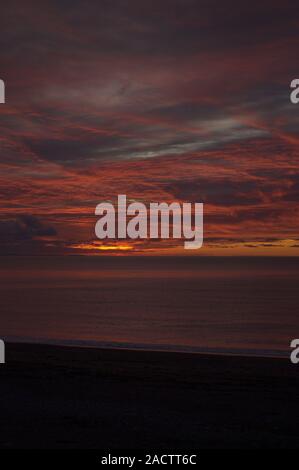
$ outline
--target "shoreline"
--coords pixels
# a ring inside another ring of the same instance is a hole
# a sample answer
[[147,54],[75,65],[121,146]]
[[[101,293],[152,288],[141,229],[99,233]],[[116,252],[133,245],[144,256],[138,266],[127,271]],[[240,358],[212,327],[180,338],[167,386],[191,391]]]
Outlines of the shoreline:
[[286,351],[280,350],[273,351],[261,349],[259,350],[235,348],[236,349],[210,348],[204,348],[193,346],[162,344],[149,344],[120,342],[116,342],[89,340],[67,340],[63,339],[57,340],[40,338],[36,339],[32,338],[6,337],[1,338],[7,344],[19,344],[43,346],[53,346],[71,348],[108,350],[131,351],[142,351],[162,353],[163,352],[168,353],[187,354],[221,356],[226,356],[256,358],[289,359],[291,350]]

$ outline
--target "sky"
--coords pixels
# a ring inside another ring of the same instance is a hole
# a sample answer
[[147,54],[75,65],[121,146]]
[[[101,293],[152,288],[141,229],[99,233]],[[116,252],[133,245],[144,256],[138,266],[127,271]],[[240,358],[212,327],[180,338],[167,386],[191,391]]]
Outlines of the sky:
[[299,106],[290,103],[290,82],[298,77],[299,23],[298,9],[294,1],[255,1],[251,2],[175,0],[43,1],[12,1],[1,7],[0,49],[1,53],[0,74],[6,85],[6,103],[0,106],[0,254],[100,254],[130,255],[135,254],[187,254],[179,240],[98,241],[95,236],[95,207],[100,202],[117,200],[117,194],[126,194],[129,200],[144,202],[204,202],[204,248],[187,255],[299,255],[299,133]]

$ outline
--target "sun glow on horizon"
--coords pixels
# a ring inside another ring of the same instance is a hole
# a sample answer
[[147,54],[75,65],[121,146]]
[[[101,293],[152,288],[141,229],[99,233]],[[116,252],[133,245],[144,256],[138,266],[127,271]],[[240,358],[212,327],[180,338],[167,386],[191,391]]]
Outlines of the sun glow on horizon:
[[116,245],[102,245],[89,243],[80,243],[82,244],[78,244],[72,245],[72,248],[83,250],[104,251],[128,251],[133,250],[134,247],[129,245],[120,245],[122,244]]

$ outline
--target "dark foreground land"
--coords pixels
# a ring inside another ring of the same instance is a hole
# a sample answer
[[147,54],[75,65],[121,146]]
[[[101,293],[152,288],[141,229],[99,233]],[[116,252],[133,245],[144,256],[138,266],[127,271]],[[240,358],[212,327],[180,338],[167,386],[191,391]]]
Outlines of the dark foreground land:
[[288,360],[204,355],[176,353],[115,350],[103,350],[20,344],[6,344],[6,364],[0,366],[0,448],[93,448],[110,450],[114,448],[156,449],[213,448],[299,448],[298,428],[299,416],[298,392],[299,388],[299,366],[292,365]]

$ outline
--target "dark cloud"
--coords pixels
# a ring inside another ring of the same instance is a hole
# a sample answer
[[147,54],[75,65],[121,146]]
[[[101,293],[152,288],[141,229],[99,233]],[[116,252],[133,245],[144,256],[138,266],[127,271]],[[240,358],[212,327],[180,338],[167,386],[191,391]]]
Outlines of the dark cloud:
[[173,181],[166,185],[165,189],[173,194],[174,198],[181,200],[203,202],[207,204],[215,204],[221,206],[237,206],[258,204],[261,200],[261,196],[257,192],[258,187],[255,181],[243,181],[239,183],[233,180],[221,178],[213,178],[205,179],[200,177],[194,180],[190,179],[184,181],[184,180]]
[[28,215],[22,215],[14,219],[8,219],[0,220],[0,240],[8,243],[12,243],[18,241],[31,240],[38,237],[52,237],[56,235],[56,230],[52,227],[48,225],[43,223],[41,220],[34,216]]

